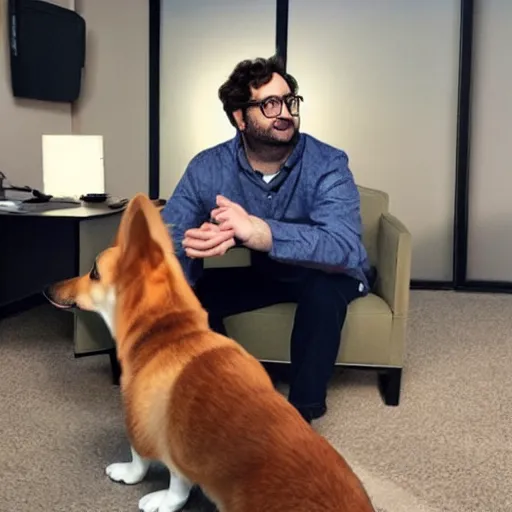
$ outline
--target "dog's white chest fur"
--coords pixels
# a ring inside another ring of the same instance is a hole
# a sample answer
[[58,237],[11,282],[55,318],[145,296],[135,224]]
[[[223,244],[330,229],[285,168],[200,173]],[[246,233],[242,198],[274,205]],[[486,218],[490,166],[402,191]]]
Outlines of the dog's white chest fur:
[[112,286],[106,289],[91,289],[91,297],[94,302],[94,305],[98,314],[103,318],[112,336],[115,337],[115,323],[116,297],[115,288]]

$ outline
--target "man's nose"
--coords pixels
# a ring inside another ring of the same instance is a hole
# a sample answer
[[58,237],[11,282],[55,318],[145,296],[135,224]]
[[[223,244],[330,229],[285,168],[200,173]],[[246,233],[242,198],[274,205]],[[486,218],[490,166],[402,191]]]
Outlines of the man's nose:
[[283,102],[281,111],[281,115],[279,117],[290,120],[293,120],[293,116],[292,116],[290,111],[286,103],[284,102]]

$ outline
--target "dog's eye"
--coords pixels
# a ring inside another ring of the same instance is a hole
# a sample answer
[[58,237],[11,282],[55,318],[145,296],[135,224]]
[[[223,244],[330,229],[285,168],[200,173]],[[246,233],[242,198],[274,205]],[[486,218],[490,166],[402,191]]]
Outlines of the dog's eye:
[[99,273],[97,267],[96,262],[95,262],[90,272],[89,277],[91,280],[95,281],[99,281],[100,279]]

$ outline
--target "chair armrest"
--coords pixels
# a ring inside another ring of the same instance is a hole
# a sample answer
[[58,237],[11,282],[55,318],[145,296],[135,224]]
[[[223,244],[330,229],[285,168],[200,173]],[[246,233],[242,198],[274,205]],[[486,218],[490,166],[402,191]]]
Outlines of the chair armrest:
[[204,261],[204,268],[246,267],[251,265],[251,260],[250,251],[244,247],[233,247],[227,251],[224,255],[207,258]]
[[409,308],[410,282],[412,251],[411,233],[407,229],[398,219],[389,213],[381,215],[378,237],[378,251],[376,291],[388,304],[396,316],[406,316]]

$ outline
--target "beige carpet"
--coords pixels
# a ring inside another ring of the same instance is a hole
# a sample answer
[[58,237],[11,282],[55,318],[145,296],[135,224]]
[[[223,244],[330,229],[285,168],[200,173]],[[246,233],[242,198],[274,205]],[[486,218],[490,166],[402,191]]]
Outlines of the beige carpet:
[[[378,393],[373,373],[345,371],[335,377],[329,399],[329,414],[314,424],[346,457],[360,475],[378,508],[386,512],[512,512],[512,296],[484,295],[415,291],[412,295],[407,364],[404,376],[402,402],[398,408],[385,407]],[[108,357],[98,357],[75,360],[72,353],[68,315],[45,306],[0,322],[0,512],[43,512],[137,511],[137,500],[145,493],[167,485],[167,475],[156,467],[147,483],[129,487],[113,484],[102,473],[106,464],[127,457],[128,449],[124,435],[118,388],[111,386]],[[190,511],[206,510],[197,496],[186,508]]]

